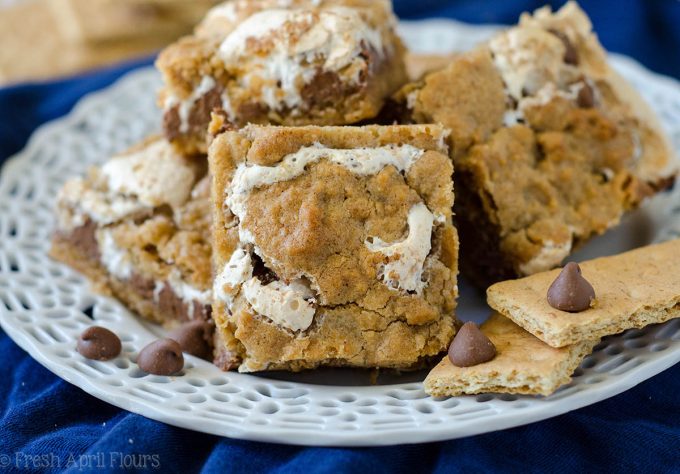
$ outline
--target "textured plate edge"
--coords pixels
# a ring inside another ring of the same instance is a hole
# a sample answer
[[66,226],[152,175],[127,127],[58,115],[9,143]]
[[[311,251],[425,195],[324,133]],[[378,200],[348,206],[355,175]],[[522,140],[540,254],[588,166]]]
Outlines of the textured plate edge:
[[6,173],[21,165],[21,157],[29,154],[52,136],[59,133],[86,115],[89,110],[94,109],[111,100],[111,96],[115,96],[125,90],[128,83],[132,83],[142,80],[146,80],[150,77],[159,74],[153,66],[141,66],[124,74],[109,85],[86,94],[80,98],[69,112],[62,116],[39,125],[31,135],[23,148],[15,154],[7,158],[0,168],[0,190],[4,185]]
[[[325,446],[348,447],[383,446],[399,444],[415,444],[456,439],[486,433],[484,420],[473,419],[455,422],[456,431],[453,435],[445,423],[438,427],[418,432],[419,439],[404,443],[404,438],[413,436],[416,432],[411,428],[388,430],[377,436],[373,431],[363,434],[352,431],[342,434],[325,432],[321,427],[311,439],[307,432],[268,427],[235,429],[221,421],[201,419],[201,425],[197,426],[195,416],[167,416],[155,403],[131,402],[127,399],[118,397],[100,388],[99,384],[92,383],[90,378],[75,370],[56,364],[41,352],[30,350],[37,347],[20,331],[16,331],[1,318],[0,325],[4,331],[24,350],[43,366],[59,377],[98,399],[133,413],[171,425],[208,434],[253,441],[306,446]],[[498,414],[494,416],[495,431],[521,426],[561,415],[615,396],[641,383],[680,362],[680,351],[676,350],[644,362],[624,374],[616,376],[615,382],[602,385],[594,384],[583,390],[560,400],[559,405],[549,404],[534,408],[530,414],[521,411]]]

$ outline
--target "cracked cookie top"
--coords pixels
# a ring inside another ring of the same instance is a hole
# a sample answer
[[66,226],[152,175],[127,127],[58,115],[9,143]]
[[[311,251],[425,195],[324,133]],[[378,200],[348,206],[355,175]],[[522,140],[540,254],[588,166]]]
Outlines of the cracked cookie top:
[[470,266],[497,272],[491,279],[501,279],[538,272],[556,266],[581,243],[617,224],[624,212],[638,205],[642,199],[664,188],[675,174],[673,155],[657,119],[635,91],[608,65],[605,52],[597,41],[588,17],[571,1],[554,14],[547,7],[522,16],[518,26],[508,29],[475,50],[455,58],[449,66],[403,88],[396,97],[407,117],[416,122],[438,122],[451,129],[451,152],[459,179],[458,202],[462,220],[469,219],[470,234],[489,234],[477,240],[497,247],[494,253],[486,247],[474,256]]
[[[227,242],[216,251],[214,294],[234,315],[243,310],[288,337],[291,343],[316,337],[322,325],[338,324],[327,316],[336,310],[356,318],[354,325],[370,331],[383,330],[393,322],[401,323],[403,328],[438,325],[446,321],[450,327],[441,334],[452,334],[451,320],[457,292],[456,281],[457,237],[451,223],[453,202],[452,167],[444,142],[447,132],[437,125],[377,127],[315,127],[283,128],[250,126],[238,132],[228,132],[217,137],[210,148],[210,170],[215,178],[213,192],[215,203],[215,242]],[[422,355],[435,353],[443,347],[425,349]],[[250,336],[235,332],[247,344]],[[273,358],[261,364],[281,362]],[[406,337],[394,347],[406,344]],[[257,371],[255,362],[247,367]],[[418,359],[411,354],[411,365]]]

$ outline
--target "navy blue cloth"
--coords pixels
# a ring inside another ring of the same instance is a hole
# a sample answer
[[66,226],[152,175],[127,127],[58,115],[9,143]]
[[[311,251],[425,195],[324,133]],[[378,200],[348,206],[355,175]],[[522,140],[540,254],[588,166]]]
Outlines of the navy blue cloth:
[[[126,412],[98,400],[49,373],[0,331],[0,471],[68,472],[133,470],[163,472],[370,472],[632,472],[680,472],[680,366],[673,367],[619,396],[553,419],[518,428],[448,442],[369,449],[306,448],[223,439],[168,426]],[[591,1],[582,2],[592,16],[603,42],[609,49],[629,54],[656,70],[680,77],[680,2],[623,0],[615,2]],[[39,124],[67,113],[82,94],[104,87],[132,68],[152,61],[146,59],[70,79],[42,84],[25,85],[0,89],[0,162],[19,150]],[[403,17],[447,16],[470,22],[513,23],[521,10],[536,8],[541,1],[479,1],[395,0],[396,9]]]
[[[630,55],[654,71],[680,78],[680,55],[677,50],[680,45],[680,2],[676,0],[581,0],[580,4],[590,17],[602,43],[607,50]],[[523,11],[532,11],[546,4],[551,5],[554,10],[563,5],[566,1],[520,0],[393,0],[397,13],[404,18],[447,17],[470,23],[484,23],[511,24],[516,22],[519,14]]]

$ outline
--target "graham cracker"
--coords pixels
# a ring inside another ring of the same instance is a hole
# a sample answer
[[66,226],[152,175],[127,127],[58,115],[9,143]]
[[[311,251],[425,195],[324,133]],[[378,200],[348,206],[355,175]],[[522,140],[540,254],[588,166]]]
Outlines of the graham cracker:
[[630,328],[640,328],[650,324],[663,322],[680,316],[680,239],[644,247],[610,257],[604,257],[580,263],[582,274],[594,287],[596,298],[594,306],[580,313],[569,313],[552,308],[547,301],[547,290],[559,273],[558,269],[515,280],[500,282],[488,288],[487,299],[490,306],[503,314],[546,343],[554,347],[562,347],[581,341],[618,333]]
[[488,362],[469,367],[455,367],[447,356],[430,372],[424,382],[425,391],[432,396],[453,396],[493,392],[500,393],[548,395],[571,380],[571,376],[584,357],[591,352],[600,339],[585,341],[559,349],[547,345],[500,314],[494,313],[480,328],[496,347],[497,353],[496,357]]

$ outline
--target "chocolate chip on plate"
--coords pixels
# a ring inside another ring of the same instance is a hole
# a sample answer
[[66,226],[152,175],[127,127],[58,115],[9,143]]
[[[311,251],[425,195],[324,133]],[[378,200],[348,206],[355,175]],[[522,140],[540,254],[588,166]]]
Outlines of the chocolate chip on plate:
[[496,354],[496,349],[492,342],[483,333],[474,322],[466,322],[459,330],[449,348],[448,355],[452,364],[458,367],[467,367],[477,365],[488,361],[494,358]]
[[169,338],[178,342],[181,347],[182,351],[200,358],[207,360],[212,359],[214,323],[202,320],[197,320],[183,324],[168,333]]
[[122,349],[122,345],[118,336],[111,331],[103,327],[97,326],[91,326],[84,331],[79,337],[77,343],[77,351],[84,357],[90,359],[103,361],[110,360],[117,357],[120,353]]
[[561,31],[554,29],[547,30],[561,40],[565,48],[563,59],[566,64],[575,65],[579,64],[579,58],[577,50],[566,34]]
[[558,276],[548,289],[547,296],[548,303],[554,308],[562,311],[571,312],[579,312],[588,309],[593,303],[595,299],[595,292],[592,286],[582,275],[579,265],[573,262],[569,262],[562,270]]
[[137,357],[137,363],[140,368],[146,372],[156,375],[172,375],[182,370],[184,366],[184,359],[181,346],[177,341],[165,338],[153,342],[144,347]]

